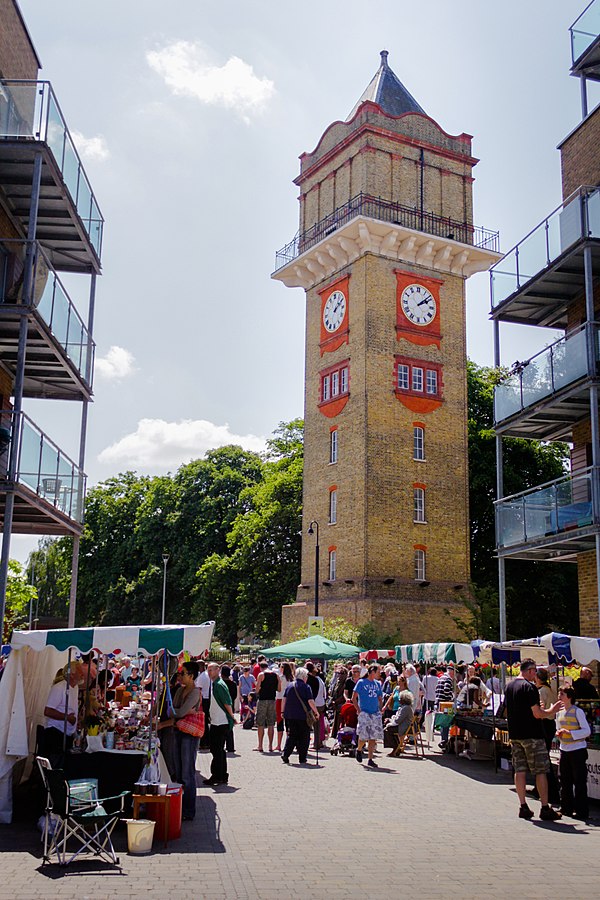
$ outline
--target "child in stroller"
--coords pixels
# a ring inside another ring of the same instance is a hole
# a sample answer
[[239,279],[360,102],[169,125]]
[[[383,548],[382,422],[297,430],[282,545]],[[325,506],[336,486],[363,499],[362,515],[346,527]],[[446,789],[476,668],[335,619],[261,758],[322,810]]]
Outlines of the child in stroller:
[[331,749],[331,755],[346,754],[352,757],[355,756],[357,741],[357,730],[358,715],[355,707],[353,703],[348,701],[341,707],[339,715],[340,727],[337,733],[335,742]]

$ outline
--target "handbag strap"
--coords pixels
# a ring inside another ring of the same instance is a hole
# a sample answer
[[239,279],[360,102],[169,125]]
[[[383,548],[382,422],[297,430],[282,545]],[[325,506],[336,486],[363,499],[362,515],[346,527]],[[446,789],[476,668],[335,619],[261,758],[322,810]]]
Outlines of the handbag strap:
[[300,696],[295,683],[294,684],[294,689],[299,700],[302,706],[305,713],[306,714],[308,714],[309,710]]

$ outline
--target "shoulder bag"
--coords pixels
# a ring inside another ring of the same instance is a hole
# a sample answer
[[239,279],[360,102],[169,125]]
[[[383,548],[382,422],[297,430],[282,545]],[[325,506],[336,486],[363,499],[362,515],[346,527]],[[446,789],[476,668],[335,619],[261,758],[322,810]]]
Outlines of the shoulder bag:
[[205,716],[203,710],[199,709],[191,712],[187,714],[183,717],[175,721],[175,727],[180,731],[195,737],[203,737],[205,729]]
[[306,715],[306,723],[309,729],[313,730],[318,720],[318,716],[305,704],[300,695],[295,684],[294,685],[294,689],[298,699],[301,704]]

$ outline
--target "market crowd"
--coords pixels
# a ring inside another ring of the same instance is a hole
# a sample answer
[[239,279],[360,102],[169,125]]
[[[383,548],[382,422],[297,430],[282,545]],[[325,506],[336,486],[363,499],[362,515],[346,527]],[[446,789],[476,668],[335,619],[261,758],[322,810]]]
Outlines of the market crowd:
[[[405,740],[414,740],[428,715],[462,709],[506,711],[520,818],[534,816],[526,798],[528,771],[535,779],[542,820],[556,820],[563,814],[587,820],[589,814],[586,783],[587,738],[591,728],[577,700],[598,698],[590,670],[584,667],[577,681],[554,687],[547,669],[528,659],[521,662],[519,674],[507,683],[501,705],[502,685],[497,669],[469,666],[375,663],[336,664],[328,674],[317,661],[296,666],[290,661],[269,663],[263,655],[246,663],[235,661],[226,665],[200,660],[164,660],[164,665],[139,658],[94,658],[91,654],[58,671],[46,703],[45,753],[58,761],[65,746],[70,749],[77,734],[96,721],[110,730],[110,710],[122,704],[141,707],[140,718],[151,728],[155,719],[162,752],[172,780],[183,785],[183,819],[193,820],[196,810],[196,770],[200,748],[211,753],[210,773],[202,784],[214,787],[229,783],[228,754],[235,750],[234,726],[256,730],[256,752],[277,754],[286,766],[296,752],[300,765],[307,765],[311,739],[315,750],[349,755],[370,768],[377,768],[377,744],[383,742],[393,756]],[[451,716],[442,716],[440,750],[452,752]],[[548,752],[556,738],[560,745],[559,781],[553,773]]]

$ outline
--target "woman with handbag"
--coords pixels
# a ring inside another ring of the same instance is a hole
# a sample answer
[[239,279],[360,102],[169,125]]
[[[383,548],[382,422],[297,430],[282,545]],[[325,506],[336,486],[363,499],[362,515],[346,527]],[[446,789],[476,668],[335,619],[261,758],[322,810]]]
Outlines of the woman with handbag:
[[202,700],[201,690],[194,685],[199,673],[198,663],[192,660],[183,664],[180,676],[180,684],[173,698],[173,704],[175,735],[175,780],[183,785],[182,819],[190,821],[194,819],[196,806],[196,759],[200,738],[204,732],[204,715],[201,704]]
[[[319,713],[315,703],[311,689],[306,682],[308,677],[308,670],[303,667],[298,667],[295,672],[296,678],[286,689],[282,702],[282,713],[288,729],[288,735],[281,758],[285,764],[289,764],[289,758],[294,749],[298,750],[300,764],[306,764],[311,732],[319,717]],[[313,724],[308,724],[310,717]]]

